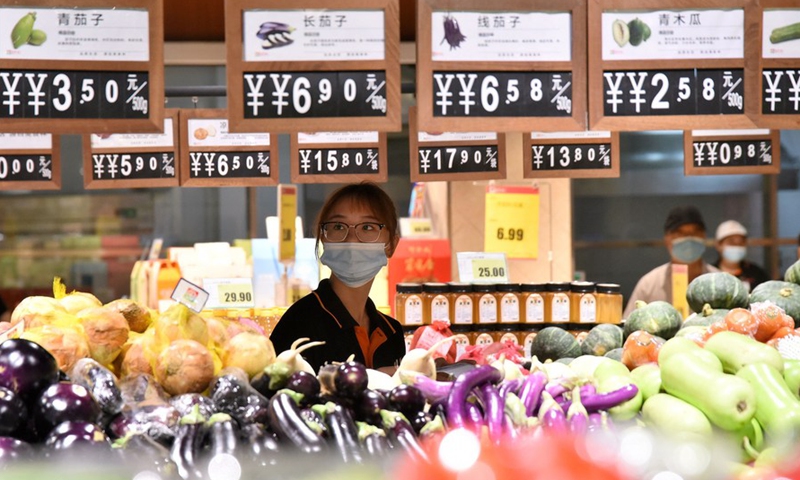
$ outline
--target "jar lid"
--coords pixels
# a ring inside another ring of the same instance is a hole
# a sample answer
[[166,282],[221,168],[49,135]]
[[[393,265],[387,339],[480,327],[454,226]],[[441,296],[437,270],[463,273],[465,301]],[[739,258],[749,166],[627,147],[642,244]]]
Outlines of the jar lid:
[[479,326],[476,330],[476,332],[481,333],[490,333],[496,330],[496,326]]
[[498,292],[518,292],[521,284],[515,283],[499,283],[494,286]]
[[621,287],[619,284],[607,283],[597,283],[596,288],[598,293],[607,293],[605,294],[621,293]]
[[446,283],[432,282],[428,282],[423,284],[423,291],[427,293],[446,293],[450,290]]
[[471,283],[457,282],[448,282],[450,292],[459,293],[468,293],[473,291],[473,287]]
[[577,293],[593,293],[595,290],[595,284],[592,282],[572,282],[570,285],[570,291]]
[[396,283],[396,293],[410,294],[411,293],[422,293],[423,289],[421,284],[417,283]]
[[496,288],[494,284],[480,283],[476,283],[472,285],[475,292],[488,293],[492,293],[496,291]]
[[550,282],[545,285],[548,292],[565,292],[570,291],[570,283],[566,282]]
[[455,324],[450,326],[450,330],[455,334],[465,334],[469,333],[472,329],[472,325],[457,324]]
[[546,284],[540,284],[525,283],[521,284],[521,290],[524,292],[542,292],[546,290]]

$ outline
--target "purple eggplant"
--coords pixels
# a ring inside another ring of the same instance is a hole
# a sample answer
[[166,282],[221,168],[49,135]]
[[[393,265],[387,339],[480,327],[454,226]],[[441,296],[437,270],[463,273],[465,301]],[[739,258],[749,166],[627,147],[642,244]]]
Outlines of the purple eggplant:
[[35,452],[34,448],[28,443],[12,437],[6,436],[0,436],[0,472],[4,469],[5,466],[17,461],[26,461],[32,459]]
[[588,412],[594,412],[600,410],[607,410],[631,399],[637,395],[638,389],[633,383],[613,391],[605,393],[598,393],[582,395],[582,403]]
[[423,440],[434,436],[443,434],[447,431],[443,415],[437,414],[418,432],[418,437]]
[[419,410],[406,416],[414,431],[418,436],[421,431],[429,422],[433,420],[434,416],[430,413]]
[[314,406],[300,409],[300,414],[307,425],[319,435],[323,437],[327,437],[328,433],[324,418],[325,409],[324,405],[314,405]]
[[31,341],[23,339],[10,339],[0,343],[0,386],[8,388],[14,391],[28,404],[36,399],[45,388],[58,381],[59,371],[55,358],[45,349],[39,345]]
[[325,443],[321,436],[309,427],[301,415],[298,405],[301,395],[289,390],[280,390],[269,400],[268,419],[268,424],[271,430],[277,434],[279,438],[291,444],[305,453],[319,453],[326,449]]
[[218,413],[211,416],[206,423],[207,432],[206,434],[207,454],[209,458],[213,458],[218,455],[225,454],[234,455],[238,452],[239,438],[239,427],[236,421],[230,415],[222,413]]
[[358,439],[358,433],[356,425],[348,409],[340,405],[329,402],[324,405],[324,418],[328,433],[329,438],[344,463],[362,463],[363,459],[363,454],[361,446]]
[[305,371],[295,371],[289,378],[285,387],[303,395],[304,403],[309,404],[314,403],[314,401],[320,394],[321,388],[320,383],[317,377]]
[[229,368],[225,370],[223,374],[218,377],[211,387],[210,397],[215,405],[217,412],[230,414],[241,425],[252,423],[266,423],[269,409],[269,400],[258,392],[248,383],[246,374],[240,369]]
[[550,432],[558,434],[562,434],[567,432],[568,428],[566,416],[563,410],[549,393],[545,391],[541,393],[543,398],[538,417],[541,422],[544,429]]
[[269,400],[276,391],[286,386],[286,382],[284,381],[279,382],[276,380],[278,377],[273,378],[268,372],[260,372],[251,379],[250,382],[251,387],[257,392]]
[[195,407],[192,413],[186,415],[181,418],[174,441],[170,450],[170,458],[176,465],[178,475],[184,480],[203,480],[204,476],[202,472],[199,464],[203,446],[207,430],[206,420],[199,412],[199,407]]
[[115,376],[112,372],[91,358],[84,358],[77,361],[70,372],[70,376],[72,382],[82,386],[88,390],[97,403],[104,414],[108,416],[112,416],[117,414],[122,411],[123,405],[122,395]]
[[353,400],[357,400],[366,389],[369,381],[368,374],[365,366],[360,363],[351,361],[345,362],[339,365],[334,376],[333,381],[336,395]]
[[119,385],[123,400],[125,405],[133,405],[142,404],[151,405],[159,403],[166,404],[169,397],[154,377],[146,374],[136,374],[121,379]]
[[12,436],[21,427],[26,424],[28,417],[27,410],[22,400],[16,392],[5,387],[0,387],[0,437],[5,436]]
[[485,423],[483,413],[479,405],[475,402],[467,401],[464,407],[467,417],[464,424],[462,426],[466,427],[470,427],[474,430],[479,431]]
[[480,386],[482,391],[485,403],[485,417],[488,428],[490,440],[497,445],[502,441],[504,418],[505,420],[504,402],[497,388],[490,383],[485,383]]
[[512,380],[508,380],[501,383],[498,389],[501,398],[506,398],[508,393],[512,393],[516,394],[524,382],[524,378],[519,378]]
[[543,371],[539,370],[528,375],[523,382],[518,395],[524,406],[526,416],[532,416],[537,409],[541,398],[541,394],[545,387],[547,380],[547,374]]
[[166,477],[171,477],[175,471],[176,467],[174,463],[170,458],[170,451],[164,446],[145,434],[131,434],[113,442],[113,448],[119,452],[125,465],[131,468],[147,469],[153,468],[159,473]]
[[167,404],[162,405],[155,405],[143,406],[133,410],[126,411],[113,418],[107,428],[110,436],[115,439],[121,438],[131,433],[144,433],[163,445],[168,446],[172,444],[177,426],[181,416],[177,409]]
[[609,429],[612,423],[608,413],[604,411],[594,412],[588,415],[587,431],[604,431]]
[[204,395],[196,393],[188,393],[174,396],[169,400],[169,404],[176,409],[181,416],[191,413],[195,405],[197,405],[201,414],[206,418],[209,418],[217,412],[213,401],[208,397]]
[[401,381],[405,384],[414,386],[419,390],[428,402],[432,404],[440,402],[446,399],[450,392],[453,386],[453,382],[446,382],[433,380],[423,375],[416,372],[401,371],[400,374]]
[[266,431],[261,425],[255,424],[244,425],[240,432],[242,442],[241,443],[244,449],[244,456],[258,467],[273,467],[278,464],[281,452],[278,440],[274,433]]
[[56,426],[68,420],[84,422],[92,424],[97,422],[101,412],[100,407],[87,389],[80,385],[65,382],[52,384],[41,395],[36,405],[35,415],[38,430],[43,433],[48,432]]
[[393,388],[389,393],[387,400],[391,409],[399,411],[408,417],[423,410],[426,402],[425,398],[419,389],[410,385],[401,384]]
[[354,411],[357,420],[363,421],[373,425],[380,425],[381,420],[380,411],[388,408],[388,402],[385,396],[376,390],[367,389],[362,394],[359,400],[354,403]]
[[466,401],[467,397],[474,388],[484,383],[496,383],[501,380],[502,376],[501,372],[492,366],[484,365],[461,375],[455,380],[453,387],[447,400],[448,423],[451,428],[462,428],[467,426],[467,422]]
[[581,388],[577,387],[573,389],[571,403],[567,412],[567,420],[570,432],[577,435],[582,435],[588,430],[588,413],[581,401]]
[[389,455],[391,447],[384,431],[376,426],[361,422],[356,422],[358,433],[358,439],[367,455],[373,459]]
[[98,451],[110,450],[110,444],[103,430],[98,426],[91,423],[80,421],[66,421],[61,423],[51,430],[45,442],[46,446],[53,452],[61,452],[77,450]]
[[430,462],[427,453],[423,450],[418,441],[410,424],[401,413],[384,410],[381,414],[383,421],[383,428],[388,434],[391,443],[395,448],[399,448],[416,461]]

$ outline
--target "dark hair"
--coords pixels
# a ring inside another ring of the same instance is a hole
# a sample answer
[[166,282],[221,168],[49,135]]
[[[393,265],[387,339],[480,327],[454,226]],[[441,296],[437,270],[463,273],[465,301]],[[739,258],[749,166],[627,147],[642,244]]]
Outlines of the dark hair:
[[319,212],[315,226],[315,236],[318,244],[322,240],[321,224],[329,215],[334,206],[344,200],[349,200],[360,206],[369,210],[384,224],[391,238],[399,236],[398,217],[394,203],[390,197],[377,184],[367,181],[363,181],[359,183],[346,185],[334,191],[326,200]]
[[682,206],[674,208],[670,211],[664,224],[664,234],[673,232],[683,225],[690,224],[698,224],[705,232],[706,228],[702,216],[698,209],[693,206]]

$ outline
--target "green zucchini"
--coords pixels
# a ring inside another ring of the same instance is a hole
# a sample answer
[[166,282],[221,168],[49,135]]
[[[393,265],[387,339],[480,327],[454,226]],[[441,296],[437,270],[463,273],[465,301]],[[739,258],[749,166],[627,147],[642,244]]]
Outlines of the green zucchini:
[[800,22],[796,23],[773,29],[770,36],[770,43],[775,44],[796,39],[800,39]]

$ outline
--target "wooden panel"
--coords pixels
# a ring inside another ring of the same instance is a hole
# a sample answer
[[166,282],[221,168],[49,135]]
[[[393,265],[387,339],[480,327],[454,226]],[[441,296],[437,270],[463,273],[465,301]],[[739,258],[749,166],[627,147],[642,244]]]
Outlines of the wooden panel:
[[205,41],[224,41],[224,0],[201,1],[195,0],[166,0],[164,4],[164,19],[165,23],[164,40],[170,42]]

